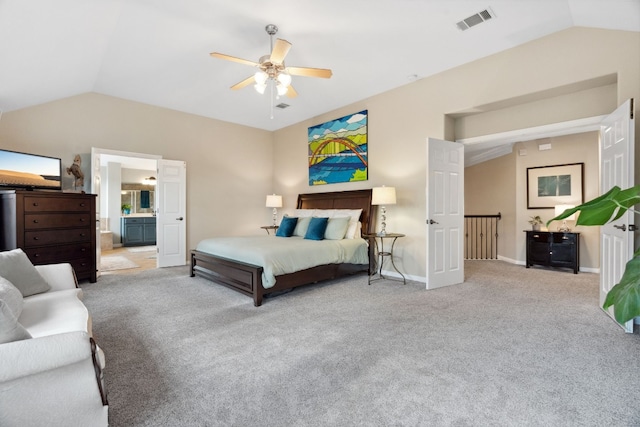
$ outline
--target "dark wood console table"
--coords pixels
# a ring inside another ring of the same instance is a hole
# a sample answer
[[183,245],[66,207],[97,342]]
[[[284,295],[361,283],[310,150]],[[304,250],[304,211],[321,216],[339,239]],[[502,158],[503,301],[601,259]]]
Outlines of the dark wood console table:
[[524,230],[527,234],[526,241],[526,269],[533,265],[538,265],[556,267],[571,268],[576,275],[579,270],[579,241],[580,233],[568,232],[552,232],[534,231]]

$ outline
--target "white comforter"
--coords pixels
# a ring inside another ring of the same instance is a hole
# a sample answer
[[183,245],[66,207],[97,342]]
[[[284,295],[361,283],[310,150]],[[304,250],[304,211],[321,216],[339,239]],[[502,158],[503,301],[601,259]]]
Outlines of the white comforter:
[[305,239],[301,237],[252,236],[254,237],[225,237],[205,239],[198,243],[196,249],[202,252],[263,267],[262,283],[265,289],[273,287],[276,281],[275,276],[291,273],[320,265],[347,263],[368,265],[368,247],[365,239],[322,240],[318,241]]

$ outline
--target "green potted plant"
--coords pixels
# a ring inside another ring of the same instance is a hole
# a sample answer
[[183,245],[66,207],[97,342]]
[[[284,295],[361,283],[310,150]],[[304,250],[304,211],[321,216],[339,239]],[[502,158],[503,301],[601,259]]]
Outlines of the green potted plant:
[[131,205],[126,203],[125,203],[121,205],[121,210],[124,215],[127,215],[131,213]]
[[[564,219],[575,213],[580,211],[576,225],[600,226],[618,219],[628,210],[634,213],[639,214],[632,207],[640,203],[640,184],[633,187],[623,190],[616,186],[601,196],[574,208],[565,210],[562,214],[548,221],[547,226],[552,221]],[[615,319],[620,323],[625,323],[640,315],[640,251],[639,249],[627,263],[619,283],[614,286],[608,293],[603,306],[605,310],[613,306]]]
[[540,216],[536,215],[537,216],[531,216],[529,221],[528,221],[532,226],[532,230],[535,231],[540,231],[541,225],[542,225],[544,221],[542,220]]

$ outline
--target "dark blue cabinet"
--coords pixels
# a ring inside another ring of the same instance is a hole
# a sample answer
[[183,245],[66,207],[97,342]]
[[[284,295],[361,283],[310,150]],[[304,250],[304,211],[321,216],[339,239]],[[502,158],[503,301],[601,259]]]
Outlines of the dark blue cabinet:
[[121,217],[121,233],[123,246],[131,246],[156,245],[156,217]]

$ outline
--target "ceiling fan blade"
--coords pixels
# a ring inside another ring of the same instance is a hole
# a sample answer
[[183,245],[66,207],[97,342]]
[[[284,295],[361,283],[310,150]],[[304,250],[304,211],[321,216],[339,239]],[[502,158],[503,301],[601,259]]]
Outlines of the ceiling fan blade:
[[310,77],[329,78],[332,76],[332,71],[329,69],[310,68],[302,67],[287,67],[286,70],[289,74],[293,75]]
[[286,94],[287,97],[290,98],[294,98],[298,96],[298,94],[294,88],[290,85],[289,87],[288,85],[288,90]]
[[251,61],[216,52],[213,52],[209,54],[213,57],[214,57],[239,63],[252,66],[258,66],[259,64],[253,61]]
[[240,82],[231,87],[232,90],[238,90],[243,88],[255,82],[254,76],[253,75]]
[[288,41],[281,39],[276,39],[275,46],[274,44],[273,50],[270,57],[270,62],[273,64],[282,64],[286,55],[290,49],[292,45]]

